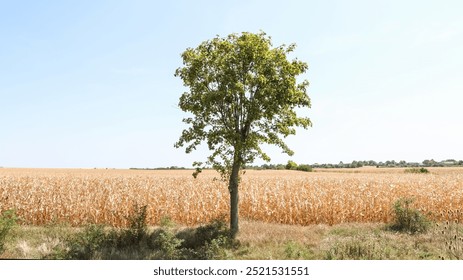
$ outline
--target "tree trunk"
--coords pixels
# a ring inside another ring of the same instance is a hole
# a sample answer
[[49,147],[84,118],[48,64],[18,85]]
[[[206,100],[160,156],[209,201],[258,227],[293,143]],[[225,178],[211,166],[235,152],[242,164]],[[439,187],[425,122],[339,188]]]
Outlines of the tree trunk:
[[239,216],[239,210],[238,206],[239,202],[238,188],[239,182],[239,172],[241,167],[241,163],[235,159],[233,165],[229,183],[230,201],[230,223],[231,237],[234,239],[239,230],[239,222],[238,224]]

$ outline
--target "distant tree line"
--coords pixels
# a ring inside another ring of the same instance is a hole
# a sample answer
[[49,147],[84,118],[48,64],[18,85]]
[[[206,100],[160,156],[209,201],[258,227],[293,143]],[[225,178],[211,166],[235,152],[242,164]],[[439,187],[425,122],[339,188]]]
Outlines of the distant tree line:
[[[287,170],[312,171],[313,168],[357,168],[366,166],[370,166],[379,168],[400,167],[410,168],[415,167],[450,167],[463,166],[463,160],[459,160],[449,159],[441,161],[436,161],[433,159],[427,159],[421,162],[407,162],[403,160],[400,161],[390,160],[383,162],[377,162],[373,160],[365,161],[353,161],[350,163],[343,163],[342,161],[336,164],[327,163],[321,164],[317,163],[313,164],[298,164],[290,160],[285,164],[272,164],[252,165],[245,166],[244,169],[261,170]],[[169,167],[147,168],[129,168],[132,170],[184,170],[189,168],[175,166],[171,166]]]
[[377,162],[373,160],[365,161],[355,161],[355,160],[350,163],[343,163],[342,161],[337,164],[327,163],[321,164],[317,163],[313,164],[302,164],[298,165],[294,162],[289,160],[287,164],[264,164],[260,166],[246,166],[247,169],[266,170],[268,169],[273,170],[285,170],[283,169],[297,170],[306,169],[303,171],[309,171],[314,168],[357,168],[366,166],[370,166],[379,168],[396,167],[442,167],[463,166],[463,160],[459,160],[449,159],[441,161],[429,160],[427,159],[422,162],[407,162],[403,160],[400,161],[390,160],[383,162]]
[[134,167],[128,169],[132,170],[184,170],[187,168],[183,167],[175,166],[171,166],[169,167],[165,167],[149,168],[138,168]]

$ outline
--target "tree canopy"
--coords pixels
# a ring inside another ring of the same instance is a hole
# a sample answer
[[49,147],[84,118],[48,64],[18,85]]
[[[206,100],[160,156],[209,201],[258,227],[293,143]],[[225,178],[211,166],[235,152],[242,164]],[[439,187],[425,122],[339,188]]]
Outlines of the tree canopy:
[[183,111],[192,113],[194,117],[185,118],[183,121],[191,126],[183,132],[180,139],[176,144],[176,148],[188,143],[186,150],[187,154],[195,149],[202,141],[206,141],[212,153],[206,162],[221,171],[225,171],[233,165],[235,151],[238,152],[238,160],[242,163],[253,162],[256,156],[268,161],[269,157],[259,146],[264,143],[277,145],[287,154],[292,155],[293,153],[281,138],[295,133],[295,126],[306,128],[311,125],[310,119],[296,116],[295,107],[310,107],[310,100],[306,93],[308,82],[296,83],[296,77],[306,71],[307,64],[298,60],[288,61],[287,54],[294,50],[294,44],[272,48],[271,39],[264,34],[243,33],[230,35],[226,38],[217,37],[201,44],[196,48],[189,48],[182,55],[184,67],[178,68],[176,73],[190,90],[181,96],[179,106]]

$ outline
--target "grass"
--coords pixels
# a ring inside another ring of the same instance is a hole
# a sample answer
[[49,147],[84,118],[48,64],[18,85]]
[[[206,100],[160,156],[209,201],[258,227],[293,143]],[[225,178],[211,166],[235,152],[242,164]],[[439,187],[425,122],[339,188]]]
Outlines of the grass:
[[[391,231],[389,225],[378,223],[360,223],[340,224],[332,226],[324,225],[313,225],[305,226],[274,224],[252,221],[243,221],[235,244],[231,244],[221,235],[222,225],[213,223],[195,228],[171,225],[167,227],[149,227],[141,242],[129,243],[124,246],[113,246],[116,238],[112,228],[104,228],[96,226],[77,228],[64,225],[38,226],[19,226],[12,229],[11,236],[5,246],[5,251],[0,257],[18,259],[63,259],[63,252],[69,252],[69,240],[80,240],[80,259],[240,259],[247,260],[251,259],[262,260],[270,259],[289,260],[299,259],[318,260],[364,260],[420,260],[461,259],[462,255],[461,240],[463,229],[459,224],[438,224],[425,233],[412,234],[405,232]],[[448,243],[455,239],[454,246],[449,249]],[[83,250],[85,246],[91,246]]]
[[205,225],[194,228],[178,228],[169,218],[164,218],[162,224],[155,228],[148,228],[146,218],[146,206],[142,207],[135,206],[132,215],[127,217],[130,222],[129,228],[115,228],[102,225],[90,224],[82,228],[78,228],[57,224],[44,227],[35,227],[25,226],[19,227],[8,235],[9,239],[3,237],[4,241],[9,240],[7,252],[0,257],[18,259],[75,259],[79,260],[108,259],[226,259],[229,255],[227,250],[233,248],[237,242],[231,239],[229,231],[225,224],[222,220],[217,220]]

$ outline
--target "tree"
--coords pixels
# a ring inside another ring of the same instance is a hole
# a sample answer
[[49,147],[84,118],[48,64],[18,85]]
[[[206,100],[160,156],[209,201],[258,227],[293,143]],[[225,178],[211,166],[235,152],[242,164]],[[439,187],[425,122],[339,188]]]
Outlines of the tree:
[[272,47],[271,38],[262,32],[256,34],[244,32],[240,34],[231,34],[224,38],[217,37],[202,43],[197,48],[189,48],[182,53],[183,66],[176,70],[175,75],[183,80],[184,86],[190,89],[180,97],[179,108],[193,116],[182,119],[189,127],[182,132],[179,141],[175,144],[176,148],[186,146],[185,150],[188,154],[204,141],[211,152],[205,163],[197,162],[193,163],[197,168],[196,176],[204,167],[211,166],[221,173],[223,179],[227,180],[230,194],[230,227],[233,238],[239,230],[238,217],[238,190],[241,168],[259,158],[270,162],[269,156],[261,149],[261,144],[269,144],[279,146],[285,154],[292,155],[293,151],[281,139],[296,133],[295,127],[307,128],[312,125],[308,117],[299,117],[296,113],[295,108],[310,108],[310,100],[306,92],[308,85],[306,79],[297,84],[296,77],[307,70],[307,64],[296,59],[288,60],[287,55],[295,49],[295,44]]
[[285,168],[289,170],[296,170],[298,166],[294,161],[290,160],[289,159],[285,167]]

